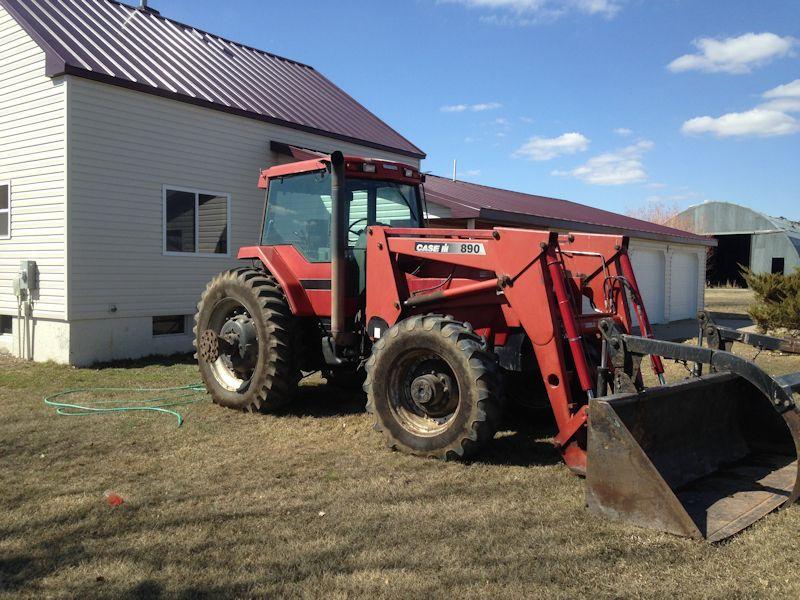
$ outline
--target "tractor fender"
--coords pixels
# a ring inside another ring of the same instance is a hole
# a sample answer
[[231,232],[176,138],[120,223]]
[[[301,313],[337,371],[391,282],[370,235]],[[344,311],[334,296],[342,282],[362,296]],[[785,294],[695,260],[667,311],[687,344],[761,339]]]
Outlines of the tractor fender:
[[268,246],[251,246],[240,248],[237,257],[240,261],[248,259],[261,261],[265,268],[279,283],[284,293],[291,312],[296,316],[310,316],[315,314],[307,294],[299,280],[274,247]]

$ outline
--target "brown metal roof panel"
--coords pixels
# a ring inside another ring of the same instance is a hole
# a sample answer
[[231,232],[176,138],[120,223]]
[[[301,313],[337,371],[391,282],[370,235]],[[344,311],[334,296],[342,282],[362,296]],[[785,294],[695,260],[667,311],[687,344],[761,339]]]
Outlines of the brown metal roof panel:
[[707,237],[678,229],[641,220],[570,201],[522,193],[429,175],[425,184],[426,195],[430,201],[449,207],[454,218],[502,217],[506,219],[528,225],[535,223],[543,225],[550,223],[555,227],[569,227],[570,223],[592,226],[610,231],[626,231],[635,236],[676,241],[706,245],[713,245],[713,241]]
[[263,120],[418,158],[424,158],[423,152],[310,66],[249,47],[160,16],[156,11],[139,9],[113,0],[0,0],[1,4],[47,52],[48,75],[55,76],[65,72]]

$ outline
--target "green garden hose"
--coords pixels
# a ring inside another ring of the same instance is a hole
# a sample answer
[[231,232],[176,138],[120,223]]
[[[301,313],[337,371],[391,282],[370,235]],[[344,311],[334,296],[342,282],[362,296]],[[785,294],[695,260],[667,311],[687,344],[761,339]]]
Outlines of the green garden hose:
[[[85,416],[136,411],[146,411],[169,414],[177,418],[178,428],[184,423],[183,415],[170,408],[194,403],[204,399],[198,394],[206,394],[204,384],[196,383],[191,385],[165,388],[111,388],[101,387],[69,389],[46,396],[43,400],[46,405],[56,407],[56,414],[64,416]],[[113,394],[115,393],[165,393],[169,395],[140,399],[118,399],[100,398],[81,403],[69,403],[54,399],[79,394]]]

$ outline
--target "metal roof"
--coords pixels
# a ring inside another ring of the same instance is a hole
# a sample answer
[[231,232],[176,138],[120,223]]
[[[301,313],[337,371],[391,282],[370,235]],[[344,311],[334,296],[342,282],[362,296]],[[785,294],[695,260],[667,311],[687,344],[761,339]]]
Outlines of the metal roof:
[[93,79],[318,134],[423,159],[423,152],[310,66],[231,41],[164,17],[152,9],[139,9],[111,0],[0,0],[1,4],[47,54],[47,76],[70,74]]
[[641,220],[570,201],[517,192],[429,175],[425,183],[425,192],[428,201],[449,208],[453,218],[473,218],[496,223],[553,228],[576,231],[622,234],[637,238],[671,242],[705,245],[717,245],[713,239],[678,229]]
[[722,201],[707,201],[689,207],[674,217],[671,222],[677,225],[686,224],[706,235],[755,234],[783,233],[792,238],[800,237],[800,222],[783,217],[774,217],[758,211],[748,206]]

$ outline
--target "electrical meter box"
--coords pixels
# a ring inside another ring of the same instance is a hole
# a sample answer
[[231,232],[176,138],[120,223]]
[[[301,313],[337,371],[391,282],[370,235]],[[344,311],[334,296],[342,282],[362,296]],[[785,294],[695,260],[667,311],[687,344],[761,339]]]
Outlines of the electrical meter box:
[[34,291],[38,289],[37,270],[36,262],[31,260],[24,260],[20,262],[20,268],[18,280],[19,282],[19,289],[22,290]]

